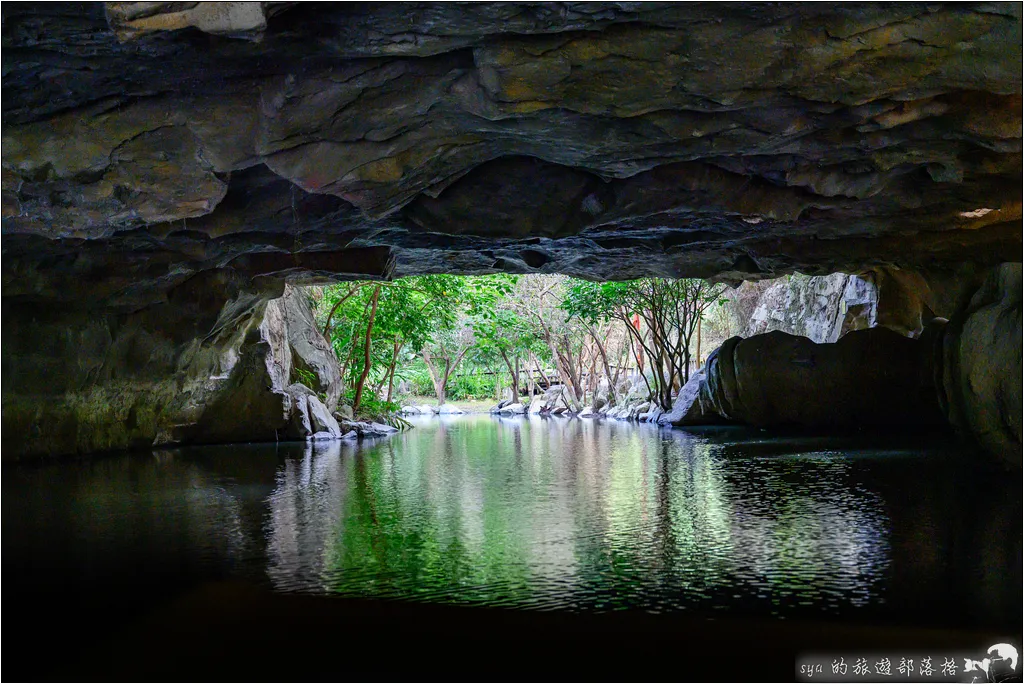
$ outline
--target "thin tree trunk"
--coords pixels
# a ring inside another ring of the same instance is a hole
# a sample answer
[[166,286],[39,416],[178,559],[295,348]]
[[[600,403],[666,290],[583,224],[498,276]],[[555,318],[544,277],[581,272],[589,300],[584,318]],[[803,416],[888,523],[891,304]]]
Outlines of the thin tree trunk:
[[697,347],[696,354],[698,370],[701,365],[701,318],[698,318],[697,325]]
[[575,400],[578,402],[582,401],[585,393],[581,385],[580,374],[576,367],[571,350],[571,344],[567,334],[563,334],[562,339],[565,349],[565,355],[566,366],[571,382],[570,386],[573,392]]
[[514,366],[515,382],[514,384],[515,390],[513,403],[518,403],[520,400],[520,372],[519,357],[517,353],[514,357]]
[[[569,395],[572,405],[567,407],[575,411],[579,410],[578,398],[575,395],[575,387],[566,368],[567,363],[565,359],[558,349],[552,333],[540,315],[535,312],[534,313],[541,326],[545,342],[552,354],[554,364],[561,381],[564,389],[570,389]],[[566,396],[566,392],[562,391],[562,397]]]
[[353,404],[353,413],[357,412],[360,406],[365,381],[370,371],[371,355],[371,337],[377,306],[380,289],[379,284],[375,289],[372,297],[370,314],[367,325],[367,329],[364,344],[365,349],[364,360],[364,367],[356,388],[356,392]]
[[604,371],[609,383],[609,393],[608,400],[609,406],[614,406],[616,402],[614,383],[606,351],[604,346],[600,341],[595,331],[590,327],[590,331],[598,348],[602,361],[604,367]]
[[428,350],[425,348],[421,351],[421,355],[428,369],[435,390],[435,394],[438,401],[439,406],[444,403],[444,388],[442,380],[434,364],[432,356]]
[[544,372],[539,359],[531,352],[529,356],[531,361],[535,366],[540,376],[543,380],[545,386],[545,390],[551,387],[551,382],[547,375]]
[[389,371],[388,389],[386,399],[387,402],[391,402],[393,394],[394,379],[400,347],[399,337],[396,336],[394,343],[392,362]]
[[498,349],[505,363],[510,375],[512,394],[512,400],[514,404],[518,399],[519,393],[518,372],[518,360],[517,358],[515,366],[509,359],[504,350]]

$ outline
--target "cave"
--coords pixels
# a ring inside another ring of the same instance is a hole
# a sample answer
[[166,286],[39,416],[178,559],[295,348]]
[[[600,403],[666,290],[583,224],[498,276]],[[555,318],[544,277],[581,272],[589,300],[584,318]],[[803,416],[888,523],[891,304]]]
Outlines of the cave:
[[[9,3],[2,8],[2,408],[6,557],[39,544],[17,522],[27,497],[96,486],[96,501],[137,483],[129,453],[160,461],[189,448],[216,458],[216,446],[338,439],[335,412],[342,389],[335,361],[302,294],[305,287],[439,274],[563,275],[594,282],[694,278],[732,286],[790,275],[857,277],[874,288],[870,307],[850,296],[827,332],[769,327],[723,344],[654,424],[705,429],[713,443],[722,423],[741,423],[793,445],[831,433],[854,441],[875,430],[902,448],[937,436],[987,480],[1017,483],[989,494],[1001,505],[990,528],[961,528],[944,543],[958,554],[981,554],[971,578],[992,564],[1020,579],[1022,192],[1022,20],[1020,3],[213,3]],[[532,629],[548,638],[572,630],[572,657],[622,637],[653,659],[670,629],[726,660],[726,640],[740,639],[766,663],[768,678],[791,677],[797,651],[878,651],[891,635],[883,629],[827,632],[751,621],[731,625],[561,615],[535,624],[529,613],[496,616],[446,604],[405,610],[355,595],[338,605],[218,585],[151,629],[168,643],[185,643],[196,623],[235,615],[230,631],[264,611],[305,626],[284,638],[289,645],[326,639],[352,621],[387,630],[390,616],[412,631],[435,621],[472,640],[476,619],[521,646]],[[1022,646],[1019,610],[1016,617],[966,624],[974,633],[907,631],[899,644],[974,654],[990,638]],[[472,673],[419,671],[419,678],[536,678],[524,663],[492,664]],[[97,599],[70,590],[51,609],[79,631]],[[255,492],[301,476],[256,462],[237,468]],[[63,678],[125,676],[92,651]],[[204,643],[184,678],[219,676],[220,651]],[[258,679],[257,650],[247,634],[224,646]],[[672,677],[758,678],[752,663],[738,675],[706,663]],[[231,513],[255,531],[262,509],[250,501]],[[958,480],[951,470],[931,483],[954,499]],[[145,546],[170,576],[179,558]],[[19,679],[54,676],[21,663]],[[60,474],[72,468],[104,469],[87,477]],[[908,504],[893,514],[910,520],[917,510]],[[992,535],[970,551],[971,534]],[[193,484],[211,498],[215,484]],[[350,458],[335,444],[330,459]],[[365,634],[352,642],[376,649]],[[1001,516],[1017,510],[1016,528]]]

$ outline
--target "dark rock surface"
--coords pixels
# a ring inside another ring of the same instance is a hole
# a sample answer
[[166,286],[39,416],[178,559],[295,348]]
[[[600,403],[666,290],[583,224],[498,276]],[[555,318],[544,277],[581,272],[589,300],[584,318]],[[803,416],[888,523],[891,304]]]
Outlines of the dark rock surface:
[[[724,418],[760,427],[796,426],[818,428],[848,428],[923,426],[944,424],[932,378],[922,365],[921,342],[882,328],[852,331],[834,343],[816,344],[806,338],[776,331],[747,338],[730,338],[708,363],[696,400],[704,414],[711,413]],[[684,400],[693,392],[682,392]]]
[[936,384],[941,387],[940,400],[951,423],[1008,462],[1020,466],[1022,462],[1022,357],[1022,268],[1020,263],[1000,265],[973,296],[968,305],[951,319],[938,342],[940,346],[936,355],[942,373],[936,377]]
[[[10,459],[32,456],[82,453],[181,442],[269,441],[306,438],[318,432],[341,436],[336,422],[317,394],[327,399],[340,389],[340,370],[318,331],[310,326],[313,317],[302,293],[289,287],[276,291],[251,292],[239,289],[237,281],[205,278],[191,288],[175,288],[169,302],[131,314],[88,314],[4,305],[3,386],[3,458]],[[315,391],[298,383],[297,369],[309,369],[317,386]]]
[[251,276],[385,275],[429,272],[556,271],[598,278],[625,278],[644,274],[718,276],[735,280],[793,271],[821,274],[888,263],[917,269],[966,260],[992,264],[1018,257],[1021,246],[1021,16],[1016,4],[673,4],[291,4],[123,3],[72,5],[11,4],[3,16],[3,169],[4,297],[60,297],[67,282],[86,282],[94,300],[137,309],[200,271],[226,267]]

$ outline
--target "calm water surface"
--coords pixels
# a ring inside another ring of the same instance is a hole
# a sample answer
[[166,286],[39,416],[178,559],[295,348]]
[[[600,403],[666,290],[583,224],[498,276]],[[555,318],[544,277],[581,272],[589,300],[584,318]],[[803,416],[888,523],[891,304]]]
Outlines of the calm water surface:
[[216,446],[3,469],[3,565],[7,582],[30,592],[75,597],[172,595],[204,581],[227,578],[258,582],[280,591],[570,611],[647,610],[813,617],[951,626],[1018,626],[1021,618],[1021,478],[977,466],[977,459],[940,443],[920,448],[921,438],[770,438],[745,430],[725,429],[696,433],[610,421],[464,416],[417,419],[415,430],[363,445],[334,444],[313,448],[300,444]]

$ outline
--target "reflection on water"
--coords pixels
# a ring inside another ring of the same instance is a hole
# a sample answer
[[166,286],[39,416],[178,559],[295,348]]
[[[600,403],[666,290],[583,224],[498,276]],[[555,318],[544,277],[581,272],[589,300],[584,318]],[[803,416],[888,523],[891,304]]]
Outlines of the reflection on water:
[[373,444],[349,444],[207,447],[49,467],[16,468],[5,470],[3,516],[4,565],[29,584],[74,576],[84,592],[99,583],[162,581],[172,584],[233,575],[268,582],[277,590],[561,610],[727,611],[788,616],[812,614],[936,624],[1016,624],[1021,602],[1021,488],[949,451],[889,448],[837,438],[768,439],[733,429],[693,434],[651,426],[587,420],[462,416],[418,419],[416,429]]

